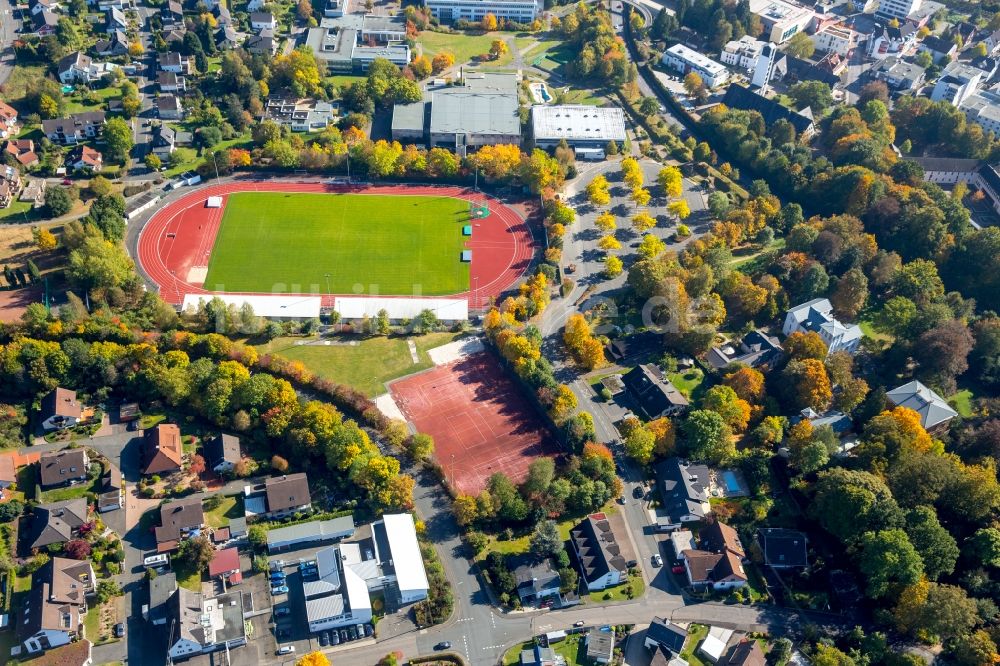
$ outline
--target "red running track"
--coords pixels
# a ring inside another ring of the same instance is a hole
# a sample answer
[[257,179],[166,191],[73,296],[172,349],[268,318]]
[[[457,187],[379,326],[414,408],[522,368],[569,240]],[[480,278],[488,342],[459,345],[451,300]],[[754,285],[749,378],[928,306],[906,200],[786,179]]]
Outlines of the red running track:
[[[155,213],[142,229],[138,242],[138,262],[147,276],[159,286],[161,297],[170,304],[181,305],[186,294],[211,294],[208,290],[187,280],[190,269],[196,266],[207,266],[223,215],[228,195],[235,192],[262,191],[315,193],[319,192],[377,195],[449,196],[489,207],[490,215],[484,219],[472,221],[474,232],[464,246],[473,251],[470,269],[470,291],[448,296],[468,298],[470,309],[484,309],[519,280],[529,267],[535,251],[534,242],[525,220],[510,208],[485,194],[454,186],[380,186],[376,185],[354,186],[313,182],[246,181],[212,185],[198,189],[167,205]],[[209,196],[222,196],[223,208],[209,209],[204,206]],[[323,307],[333,307],[335,294],[323,294]],[[306,296],[316,294],[289,294]]]

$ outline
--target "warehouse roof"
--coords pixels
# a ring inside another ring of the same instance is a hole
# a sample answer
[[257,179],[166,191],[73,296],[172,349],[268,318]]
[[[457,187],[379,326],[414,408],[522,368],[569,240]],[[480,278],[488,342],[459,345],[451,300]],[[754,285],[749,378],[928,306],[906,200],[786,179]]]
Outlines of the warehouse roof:
[[531,107],[533,134],[536,140],[554,140],[565,139],[570,142],[576,140],[594,140],[623,142],[626,138],[624,115],[622,109],[617,107],[607,107],[601,108],[582,105],[564,105],[554,106],[536,105]]
[[416,535],[415,525],[412,514],[405,513],[401,514],[384,514],[383,520],[392,560],[392,565],[395,570],[398,586],[402,590],[411,590],[428,589],[429,585]]

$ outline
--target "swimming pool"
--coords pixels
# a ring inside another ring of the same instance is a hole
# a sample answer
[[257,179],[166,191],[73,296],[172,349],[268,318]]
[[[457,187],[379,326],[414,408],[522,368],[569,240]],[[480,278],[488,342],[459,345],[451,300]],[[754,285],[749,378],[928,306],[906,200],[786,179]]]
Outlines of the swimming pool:
[[721,473],[723,483],[728,493],[737,493],[741,491],[741,487],[737,475],[732,470],[726,470]]

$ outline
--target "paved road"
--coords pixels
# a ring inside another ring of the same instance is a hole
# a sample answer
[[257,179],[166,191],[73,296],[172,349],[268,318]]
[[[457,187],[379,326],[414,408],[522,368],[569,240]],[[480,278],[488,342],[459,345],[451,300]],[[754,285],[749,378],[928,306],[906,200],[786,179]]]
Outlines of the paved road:
[[17,32],[20,28],[21,22],[17,15],[14,3],[9,0],[0,0],[0,85],[6,82],[13,70],[15,62],[15,56],[13,45]]

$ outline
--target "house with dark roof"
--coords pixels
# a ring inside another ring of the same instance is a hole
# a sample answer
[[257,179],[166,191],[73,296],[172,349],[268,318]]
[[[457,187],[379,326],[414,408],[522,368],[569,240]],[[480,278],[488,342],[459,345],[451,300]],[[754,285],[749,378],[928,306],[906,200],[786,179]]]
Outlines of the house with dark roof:
[[42,132],[54,143],[62,145],[72,145],[85,140],[97,138],[100,134],[106,122],[106,115],[104,111],[91,111],[71,115],[66,118],[42,120]]
[[707,362],[716,370],[722,370],[735,363],[739,363],[752,368],[765,368],[771,366],[782,355],[782,348],[777,339],[755,329],[742,338],[739,342],[728,342],[710,349],[706,356]]
[[238,436],[227,434],[221,434],[205,442],[204,455],[208,468],[220,474],[232,472],[234,468],[241,458],[240,445],[240,440]]
[[40,456],[39,463],[39,481],[42,488],[46,489],[75,484],[86,480],[88,475],[90,461],[85,449],[79,448],[45,453]]
[[662,501],[662,511],[658,513],[657,529],[667,531],[677,529],[688,523],[702,521],[710,511],[709,494],[711,483],[709,467],[702,465],[695,465],[676,457],[672,457],[663,461],[656,466],[655,473]]
[[642,364],[622,375],[622,382],[629,395],[635,402],[640,412],[650,419],[654,419],[664,416],[673,416],[685,411],[689,405],[687,398],[667,379],[657,367],[651,364]]
[[168,502],[160,506],[161,525],[154,528],[154,532],[157,545],[157,552],[162,553],[171,552],[177,548],[182,540],[199,535],[205,524],[203,507],[200,499],[192,498]]
[[617,338],[609,342],[605,350],[608,357],[612,362],[620,363],[628,359],[634,359],[643,358],[662,349],[662,342],[661,337],[658,333],[651,331],[644,331],[630,335]]
[[540,560],[529,554],[522,554],[507,563],[515,579],[518,595],[523,605],[541,604],[546,601],[559,598],[560,594],[561,579],[557,571],[553,566],[550,558],[544,558]]
[[76,392],[71,390],[59,387],[50,392],[42,399],[39,417],[41,421],[41,427],[47,431],[62,429],[75,426],[82,421],[83,413],[83,407],[77,399]]
[[238,593],[224,594],[211,598],[178,586],[168,602],[168,626],[172,626],[167,651],[170,660],[177,661],[188,659],[197,655],[232,649],[246,644],[246,636],[242,595]]
[[32,585],[25,604],[19,614],[22,619],[17,628],[18,638],[27,652],[33,654],[68,644],[74,639],[82,637],[83,621],[88,609],[87,598],[96,591],[96,577],[90,562],[54,557],[32,575]]
[[142,474],[147,475],[160,475],[181,470],[183,451],[180,430],[176,424],[161,423],[154,427],[145,430],[143,438],[143,455]]
[[808,566],[807,537],[805,533],[794,530],[779,528],[759,528],[755,536],[755,542],[761,553],[764,564],[773,568],[780,569],[803,568]]
[[88,523],[88,508],[87,501],[84,497],[52,503],[39,505],[34,508],[27,542],[30,549],[38,549],[46,547],[52,544],[64,543],[79,536],[79,530],[81,526]]
[[757,641],[749,638],[744,638],[732,647],[728,655],[718,663],[728,666],[766,666],[767,659],[762,649]]
[[578,561],[582,578],[590,591],[602,590],[619,584],[627,580],[628,561],[632,559],[630,549],[626,551],[625,544],[618,538],[607,515],[603,513],[597,513],[587,516],[570,531],[570,540]]
[[700,542],[698,549],[682,551],[681,555],[689,583],[696,587],[710,587],[716,591],[738,588],[747,585],[748,578],[742,564],[746,555],[735,529],[717,521],[702,528],[699,534]]
[[162,25],[166,28],[167,26],[182,25],[184,20],[182,3],[175,0],[169,0],[160,8],[160,14]]
[[113,511],[123,507],[124,485],[122,475],[120,470],[114,465],[109,462],[105,465],[105,470],[102,476],[101,491],[97,499],[97,511],[102,512]]
[[680,654],[687,638],[687,631],[679,626],[663,618],[654,617],[647,630],[644,642],[645,648],[653,650],[662,649],[675,656]]
[[97,41],[94,47],[95,53],[100,56],[123,56],[128,54],[130,49],[131,43],[124,31],[120,29],[116,29],[110,33],[106,39],[102,39]]
[[39,37],[44,37],[54,34],[58,25],[59,16],[52,11],[44,10],[36,14],[32,15],[31,19],[33,32]]
[[177,588],[176,576],[175,572],[166,572],[149,580],[149,603],[143,606],[143,617],[153,625],[165,625],[169,614],[168,604]]
[[811,136],[815,130],[813,119],[810,112],[798,112],[745,87],[738,84],[733,84],[728,87],[722,102],[726,107],[734,109],[758,112],[762,117],[766,126],[771,126],[779,120],[787,120],[795,129],[798,136]]
[[915,380],[886,392],[886,399],[895,406],[908,408],[916,412],[920,417],[921,424],[928,432],[936,434],[947,429],[947,423],[959,414],[938,394],[919,381]]
[[958,47],[952,39],[931,34],[923,39],[918,46],[918,52],[927,52],[931,56],[933,61],[937,63],[943,58],[947,57],[953,60],[958,51]]
[[311,512],[311,500],[307,476],[304,472],[266,479],[264,484],[244,487],[244,502],[247,519],[258,519],[262,518],[271,520],[283,518],[298,513]]

